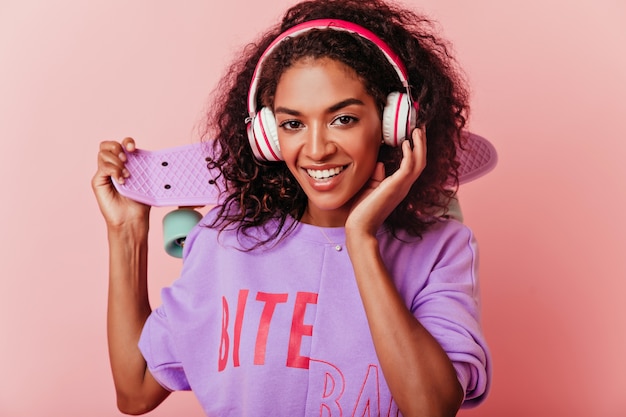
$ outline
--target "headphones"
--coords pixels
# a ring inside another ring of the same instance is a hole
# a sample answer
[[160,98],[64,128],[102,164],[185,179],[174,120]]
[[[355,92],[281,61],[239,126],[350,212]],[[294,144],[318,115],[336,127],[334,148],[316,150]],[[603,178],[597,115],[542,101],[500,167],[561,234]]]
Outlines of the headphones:
[[399,58],[384,41],[367,29],[356,24],[342,20],[324,19],[318,19],[305,22],[295,26],[284,32],[275,39],[264,52],[258,62],[254,72],[248,95],[248,104],[247,133],[250,145],[256,158],[262,161],[283,161],[279,145],[276,121],[271,109],[264,107],[257,112],[256,107],[256,100],[257,88],[264,61],[284,39],[295,37],[314,29],[329,29],[353,33],[375,44],[393,67],[406,90],[405,93],[393,92],[388,95],[382,118],[382,134],[385,145],[398,146],[411,132],[416,125],[418,104],[412,102],[409,89],[408,77],[404,66]]

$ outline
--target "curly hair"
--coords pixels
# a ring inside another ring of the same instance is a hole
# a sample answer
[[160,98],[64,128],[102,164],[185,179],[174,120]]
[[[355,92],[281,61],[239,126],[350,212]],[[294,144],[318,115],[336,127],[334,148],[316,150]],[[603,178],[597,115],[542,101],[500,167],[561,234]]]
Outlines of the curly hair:
[[[458,165],[456,153],[469,112],[468,93],[463,76],[450,52],[450,45],[438,36],[435,24],[426,17],[396,5],[378,0],[308,0],[291,7],[284,15],[281,23],[266,31],[256,43],[248,44],[217,85],[222,89],[214,91],[213,102],[208,115],[206,137],[213,137],[213,159],[208,162],[209,169],[217,168],[220,172],[223,198],[213,227],[232,228],[245,235],[252,229],[264,225],[271,219],[279,220],[278,228],[268,232],[267,239],[258,243],[262,245],[278,238],[284,229],[294,225],[290,218],[301,219],[307,206],[307,197],[284,162],[263,162],[256,159],[249,144],[246,128],[248,90],[258,61],[271,42],[283,32],[296,25],[313,19],[340,19],[365,27],[382,39],[401,59],[407,69],[412,99],[419,104],[418,125],[425,125],[427,134],[427,165],[407,196],[384,222],[394,233],[401,229],[419,237],[433,221],[432,213],[444,213],[458,186]],[[328,58],[342,62],[353,69],[382,110],[389,92],[404,90],[398,76],[377,46],[355,34],[331,30],[313,30],[296,37],[286,39],[266,58],[257,88],[257,107],[273,107],[273,100],[279,78],[286,69],[303,58]],[[382,145],[378,156],[388,175],[398,169],[402,156],[401,149]]]

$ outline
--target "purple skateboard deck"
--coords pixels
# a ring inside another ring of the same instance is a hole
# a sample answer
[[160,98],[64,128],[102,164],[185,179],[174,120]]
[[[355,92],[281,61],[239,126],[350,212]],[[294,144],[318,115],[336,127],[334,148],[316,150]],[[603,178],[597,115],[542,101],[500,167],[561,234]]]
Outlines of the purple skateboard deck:
[[[134,153],[127,153],[128,159],[126,166],[131,175],[123,185],[113,182],[120,194],[137,201],[153,206],[201,206],[217,204],[219,199],[219,190],[215,180],[218,176],[217,170],[210,171],[207,167],[207,158],[210,158],[210,147],[206,142],[154,151],[137,149]],[[460,163],[459,174],[459,184],[466,183],[484,175],[493,169],[497,162],[497,155],[494,147],[483,137],[469,133],[464,149],[457,150]]]
[[201,143],[154,151],[150,151],[138,149],[131,153],[127,153],[128,160],[126,166],[131,175],[122,185],[113,182],[119,193],[134,200],[153,206],[204,206],[218,203],[219,191],[214,179],[219,175],[217,171],[210,171],[207,167],[207,160],[210,156],[209,144]]
[[457,156],[460,164],[459,171],[459,184],[467,183],[485,175],[493,169],[494,169],[497,163],[497,153],[494,146],[485,138],[472,133],[468,133],[466,139],[463,149],[457,149]]

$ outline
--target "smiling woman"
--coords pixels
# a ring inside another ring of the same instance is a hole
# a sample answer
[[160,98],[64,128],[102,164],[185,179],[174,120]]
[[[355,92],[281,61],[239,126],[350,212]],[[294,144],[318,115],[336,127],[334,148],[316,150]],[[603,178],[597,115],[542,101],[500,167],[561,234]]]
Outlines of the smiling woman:
[[218,171],[224,184],[220,202],[187,237],[181,278],[162,292],[162,305],[153,312],[147,297],[147,241],[150,207],[118,195],[111,179],[122,182],[129,177],[126,152],[135,152],[134,139],[102,142],[92,185],[107,226],[110,254],[108,328],[110,357],[119,408],[126,413],[143,413],[157,406],[174,390],[193,390],[208,415],[340,415],[344,409],[358,414],[454,416],[460,407],[480,404],[489,390],[491,361],[480,323],[476,242],[469,228],[445,215],[459,179],[456,149],[460,144],[468,106],[465,91],[443,41],[436,39],[427,20],[411,11],[376,0],[312,0],[297,4],[285,13],[282,23],[269,31],[235,63],[220,84],[210,122],[215,157],[207,166]]
[[363,83],[352,69],[340,62],[324,58],[314,60],[306,59],[299,61],[284,72],[279,81],[275,99],[278,136],[281,152],[287,166],[307,196],[308,204],[300,221],[327,227],[343,227],[350,212],[353,199],[372,176],[381,144],[381,126],[380,113],[373,98],[366,91]]
[[[626,279],[626,218],[618,208],[626,206],[624,118],[626,106],[626,55],[619,52],[626,43],[626,2],[613,0],[493,1],[402,0],[404,4],[438,20],[437,33],[448,36],[472,86],[471,117],[467,127],[495,143],[501,163],[489,175],[459,187],[464,219],[479,241],[483,328],[494,357],[494,385],[486,401],[476,409],[462,410],[458,416],[487,417],[515,416],[626,417]],[[4,157],[0,169],[3,180],[0,226],[4,237],[0,262],[0,354],[3,376],[0,386],[0,416],[118,416],[106,345],[106,311],[108,260],[106,229],[87,181],[93,174],[97,142],[131,134],[144,149],[158,149],[198,142],[199,113],[206,108],[207,87],[216,86],[234,54],[234,50],[253,39],[297,0],[158,1],[142,0],[34,1],[0,1],[0,135]],[[160,222],[166,210],[154,207],[151,212],[149,243],[149,294],[153,307],[161,305],[160,291],[179,275],[182,262],[163,254]],[[204,415],[192,392],[176,392],[149,415],[155,417]],[[232,359],[237,298],[229,299],[230,366]],[[242,125],[250,78],[242,78],[242,114],[234,121]],[[343,228],[322,229],[332,241],[342,242]],[[328,382],[342,380],[330,365]],[[250,292],[246,310],[256,302],[257,293]],[[287,305],[277,301],[274,316]],[[273,321],[267,339],[275,337]],[[259,322],[247,322],[257,330]]]

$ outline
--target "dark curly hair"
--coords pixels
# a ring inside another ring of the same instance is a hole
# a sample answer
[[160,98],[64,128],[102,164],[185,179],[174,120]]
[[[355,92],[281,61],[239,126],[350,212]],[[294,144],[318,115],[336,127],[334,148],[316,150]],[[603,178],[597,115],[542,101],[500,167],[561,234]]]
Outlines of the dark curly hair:
[[[314,19],[341,19],[363,26],[381,38],[399,57],[407,68],[411,97],[419,104],[418,125],[425,125],[427,134],[427,165],[407,196],[386,219],[386,224],[394,233],[402,228],[412,235],[420,236],[432,222],[432,213],[444,213],[458,185],[456,150],[460,143],[469,110],[468,95],[464,79],[450,51],[450,45],[438,36],[435,24],[427,18],[397,5],[379,0],[308,0],[291,7],[285,14],[281,23],[264,33],[257,42],[246,46],[240,56],[224,75],[213,96],[213,106],[209,109],[206,136],[212,138],[214,158],[209,161],[209,169],[217,168],[222,178],[218,181],[224,188],[219,214],[212,227],[233,228],[246,235],[249,230],[264,225],[271,219],[279,220],[279,228],[268,232],[267,238],[260,245],[276,239],[290,223],[289,218],[301,219],[307,204],[307,197],[284,162],[261,162],[254,157],[246,132],[247,104],[248,91],[257,62],[270,43],[283,32],[297,24]],[[257,107],[273,107],[273,98],[279,78],[286,69],[303,58],[328,58],[339,61],[354,69],[382,111],[388,94],[393,91],[405,91],[397,75],[377,46],[357,35],[331,30],[313,30],[294,38],[288,38],[265,60],[257,91]],[[388,175],[398,169],[402,156],[401,149],[382,145],[379,154]]]

